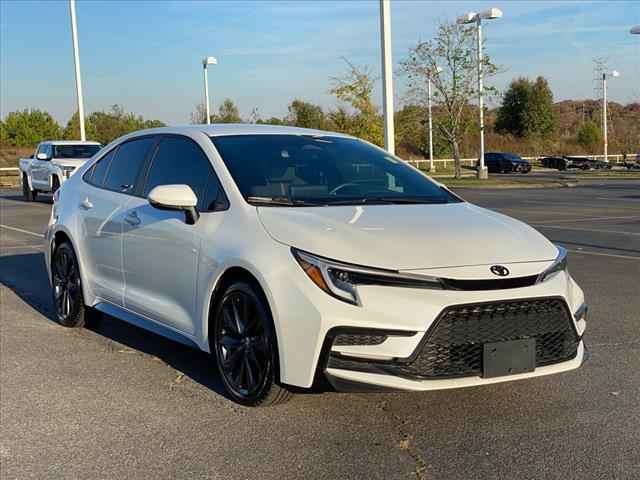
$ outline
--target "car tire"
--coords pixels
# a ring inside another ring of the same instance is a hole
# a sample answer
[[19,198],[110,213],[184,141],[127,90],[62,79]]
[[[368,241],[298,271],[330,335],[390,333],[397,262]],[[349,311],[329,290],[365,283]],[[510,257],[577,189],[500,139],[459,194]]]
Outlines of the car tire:
[[82,283],[80,273],[79,264],[73,248],[69,242],[63,242],[56,247],[52,256],[51,264],[52,286],[52,298],[56,319],[62,326],[73,328],[96,325],[102,318],[102,314],[98,311],[85,305],[82,290]]
[[60,188],[60,184],[59,180],[57,176],[53,176],[52,179],[52,184],[51,193],[54,194],[55,194],[58,189]]
[[23,194],[25,201],[30,202],[32,202],[36,200],[37,195],[37,191],[35,190],[31,190],[29,186],[28,179],[26,174],[23,174],[22,179],[22,184]]
[[245,406],[269,406],[283,403],[291,398],[292,393],[283,386],[278,384],[278,358],[277,341],[272,316],[263,292],[251,283],[243,281],[233,283],[226,288],[215,308],[213,320],[213,329],[210,335],[211,351],[215,357],[221,379],[226,391],[233,400]]

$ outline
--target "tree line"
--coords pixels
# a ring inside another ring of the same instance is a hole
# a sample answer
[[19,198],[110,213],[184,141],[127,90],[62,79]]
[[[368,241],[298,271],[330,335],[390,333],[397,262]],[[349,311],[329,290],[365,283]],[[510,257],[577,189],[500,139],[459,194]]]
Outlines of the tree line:
[[[461,174],[460,157],[477,157],[479,138],[474,28],[453,23],[442,23],[433,39],[419,42],[401,59],[398,72],[406,81],[408,88],[402,100],[402,107],[395,112],[396,143],[399,156],[406,158],[428,158],[428,82],[432,85],[434,132],[434,157],[455,158],[456,176]],[[530,155],[582,153],[594,154],[602,146],[601,105],[597,100],[555,102],[548,80],[540,76],[534,79],[515,78],[501,95],[491,86],[485,88],[485,94],[500,106],[485,109],[485,139],[487,151],[507,151]],[[369,67],[356,65],[345,58],[345,68],[341,75],[330,78],[329,92],[336,98],[336,106],[328,109],[299,98],[292,100],[284,117],[261,118],[256,108],[243,120],[235,102],[227,97],[210,119],[212,123],[249,123],[287,125],[347,133],[379,145],[383,145],[383,120],[380,109],[372,98],[376,80]],[[0,141],[2,145],[21,146],[32,145],[43,139],[58,138],[79,139],[78,117],[76,113],[63,129],[48,113],[37,110],[11,112],[0,124]],[[104,144],[130,131],[164,125],[159,120],[146,120],[115,105],[107,112],[94,112],[86,118],[86,136]],[[636,153],[640,148],[640,104],[634,103],[625,106],[609,102],[609,144],[611,153]],[[483,55],[483,71],[488,83],[503,68],[494,64],[486,51]],[[191,114],[191,123],[206,123],[205,105],[199,104]]]
[[[73,140],[78,140],[80,136],[79,117],[77,111],[63,128],[49,113],[38,109],[25,109],[20,111],[10,112],[5,119],[0,121],[0,146],[27,147],[34,146],[41,141],[58,139]],[[141,116],[128,112],[120,105],[113,105],[109,111],[99,111],[91,113],[85,120],[85,131],[87,139],[106,144],[118,137],[136,130],[165,126],[163,122],[156,120],[146,120]]]

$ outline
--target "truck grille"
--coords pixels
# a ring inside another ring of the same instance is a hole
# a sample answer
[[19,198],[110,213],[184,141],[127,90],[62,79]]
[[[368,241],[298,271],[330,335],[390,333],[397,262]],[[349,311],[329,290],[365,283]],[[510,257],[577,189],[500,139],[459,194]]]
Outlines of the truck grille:
[[342,358],[330,358],[329,367],[373,371],[415,379],[432,379],[482,375],[483,344],[489,343],[532,338],[536,339],[536,367],[567,361],[576,356],[579,340],[569,311],[565,301],[559,298],[543,298],[451,306],[443,310],[426,334],[417,351],[408,359],[386,364],[379,363],[363,365],[361,361]]

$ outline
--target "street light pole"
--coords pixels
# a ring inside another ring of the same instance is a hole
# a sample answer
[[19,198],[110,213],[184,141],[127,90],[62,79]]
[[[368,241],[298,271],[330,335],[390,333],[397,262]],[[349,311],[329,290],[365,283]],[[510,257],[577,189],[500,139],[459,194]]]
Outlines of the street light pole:
[[383,82],[383,104],[384,126],[384,142],[385,148],[390,154],[395,154],[394,116],[393,97],[393,81],[392,58],[391,41],[390,18],[390,0],[380,0],[381,47]]
[[480,138],[480,162],[478,172],[478,176],[480,179],[484,179],[488,178],[488,171],[484,162],[484,150],[485,152],[484,136],[483,87],[482,51],[482,28],[480,15],[477,15],[476,25],[477,37],[477,46],[478,94]]
[[607,76],[616,77],[620,75],[618,71],[614,70],[610,72],[602,72],[603,92],[603,106],[602,110],[603,114],[602,122],[603,128],[604,158],[604,161],[608,163],[608,127],[607,104]]
[[[431,72],[428,77],[428,117],[429,139],[429,145],[430,173],[435,172],[434,158],[433,149],[433,133],[432,110],[432,89]],[[435,67],[435,73],[438,74],[443,70],[439,67]]]
[[210,106],[208,84],[208,71],[207,66],[210,64],[217,64],[217,59],[214,57],[205,57],[202,62],[203,66],[204,78],[204,92],[205,100],[206,120],[206,124],[210,124]]
[[71,19],[72,39],[74,59],[75,69],[75,77],[79,123],[81,141],[86,141],[85,126],[84,111],[82,87],[80,68],[78,41],[76,19],[75,0],[69,0],[70,14]]
[[470,12],[456,19],[458,24],[466,24],[475,23],[476,27],[477,45],[478,98],[480,130],[480,154],[478,172],[478,178],[483,179],[488,178],[488,172],[484,162],[484,137],[483,84],[482,53],[482,19],[497,19],[502,17],[502,11],[497,8],[492,8],[478,13]]

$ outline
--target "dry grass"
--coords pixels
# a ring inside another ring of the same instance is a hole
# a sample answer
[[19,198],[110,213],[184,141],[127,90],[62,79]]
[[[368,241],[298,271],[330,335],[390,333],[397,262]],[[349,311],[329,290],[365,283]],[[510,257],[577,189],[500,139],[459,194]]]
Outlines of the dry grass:
[[0,168],[13,167],[18,167],[19,159],[22,158],[27,157],[33,154],[34,148],[32,147],[2,147],[0,150]]

